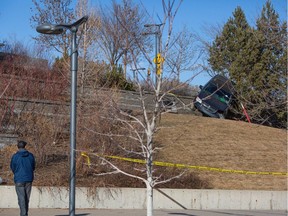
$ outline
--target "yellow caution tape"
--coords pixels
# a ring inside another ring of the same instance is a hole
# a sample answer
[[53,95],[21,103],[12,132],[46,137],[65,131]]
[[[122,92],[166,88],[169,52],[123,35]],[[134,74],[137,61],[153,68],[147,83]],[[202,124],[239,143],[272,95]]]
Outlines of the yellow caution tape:
[[[261,172],[249,171],[239,170],[225,169],[212,167],[202,166],[187,165],[183,164],[179,164],[164,162],[154,161],[152,165],[170,167],[183,168],[196,169],[200,170],[211,171],[227,173],[245,174],[248,175],[269,175],[284,176],[288,176],[288,173],[282,172]],[[103,155],[102,157],[121,160],[131,162],[145,164],[146,162],[145,160],[139,159],[128,158],[117,156],[111,156]],[[87,163],[89,167],[91,165],[90,158],[87,154],[87,153],[82,152],[81,155],[82,156],[87,158]]]
[[[261,172],[249,171],[239,170],[225,169],[212,167],[202,166],[197,166],[181,164],[170,163],[164,162],[155,161],[154,160],[153,165],[160,166],[170,167],[185,168],[202,170],[209,171],[213,171],[227,173],[245,174],[248,175],[269,175],[284,176],[288,176],[288,173],[282,172]],[[122,160],[130,162],[145,164],[146,162],[145,160],[129,158],[122,157],[116,156],[102,156],[104,157],[114,159]]]

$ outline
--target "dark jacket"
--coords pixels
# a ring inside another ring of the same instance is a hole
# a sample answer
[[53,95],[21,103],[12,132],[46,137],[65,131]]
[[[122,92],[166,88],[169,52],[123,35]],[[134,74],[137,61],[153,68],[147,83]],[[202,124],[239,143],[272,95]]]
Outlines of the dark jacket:
[[34,180],[35,160],[35,159],[32,153],[29,152],[25,149],[20,149],[19,151],[12,156],[10,166],[11,169],[14,174],[14,182],[17,183],[31,182]]

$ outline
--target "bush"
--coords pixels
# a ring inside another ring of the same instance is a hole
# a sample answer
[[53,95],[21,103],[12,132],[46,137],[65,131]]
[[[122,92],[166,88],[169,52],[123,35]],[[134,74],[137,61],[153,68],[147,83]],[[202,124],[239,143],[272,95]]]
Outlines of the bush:
[[106,73],[101,77],[100,78],[100,83],[99,83],[101,87],[111,88],[115,88],[123,90],[133,91],[134,90],[134,86],[133,83],[129,82],[124,76],[122,67],[120,66],[116,67],[113,67],[112,70]]

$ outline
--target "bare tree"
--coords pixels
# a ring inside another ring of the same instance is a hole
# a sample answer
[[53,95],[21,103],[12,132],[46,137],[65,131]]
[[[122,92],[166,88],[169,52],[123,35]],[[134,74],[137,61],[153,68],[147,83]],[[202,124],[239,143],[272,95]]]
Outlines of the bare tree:
[[[95,63],[98,57],[95,46],[96,40],[96,31],[99,27],[100,23],[95,10],[92,6],[88,4],[88,0],[78,0],[74,9],[72,6],[72,0],[59,0],[61,1],[43,0],[37,1],[33,0],[35,7],[33,10],[34,14],[31,18],[31,25],[35,27],[40,24],[47,23],[57,24],[66,23],[72,23],[76,18],[88,15],[89,19],[85,24],[80,26],[77,32],[77,49],[79,56],[79,87],[81,93],[83,93],[86,86],[94,85],[96,75],[95,74],[101,67],[102,63]],[[70,65],[69,51],[71,43],[71,35],[69,31],[67,31],[57,36],[51,36],[43,34],[39,34],[35,39],[39,43],[47,47],[59,52],[62,56],[56,58],[53,64],[53,67],[58,74],[69,80],[68,77]]]
[[[153,160],[160,147],[154,143],[154,138],[155,134],[159,128],[159,120],[161,115],[163,98],[170,90],[163,92],[162,81],[162,72],[158,70],[155,75],[156,80],[150,78],[146,79],[138,68],[138,64],[139,56],[131,52],[132,65],[135,70],[134,83],[137,87],[138,101],[141,108],[141,112],[129,112],[123,111],[117,102],[117,97],[110,97],[100,101],[97,103],[105,103],[105,109],[110,111],[104,115],[98,112],[101,117],[97,119],[105,119],[106,124],[109,122],[113,123],[114,127],[110,127],[103,131],[102,129],[95,130],[95,122],[91,116],[86,118],[89,123],[80,125],[86,125],[85,131],[91,135],[96,136],[102,136],[107,137],[105,144],[101,144],[96,141],[102,148],[95,149],[95,145],[89,144],[81,151],[86,151],[100,159],[99,163],[93,166],[106,165],[104,173],[109,174],[121,173],[128,176],[141,180],[145,183],[147,190],[147,216],[153,216],[153,188],[157,185],[172,180],[170,179],[179,178],[183,173],[170,178],[163,178],[163,175],[155,176],[155,169],[153,165]],[[173,21],[181,4],[182,1],[162,1],[164,11],[163,26],[160,30],[159,34],[164,35],[163,31],[166,29],[167,39],[163,50],[162,55],[166,57],[170,43],[170,39],[172,32]],[[146,161],[143,165],[135,166],[133,170],[115,162],[112,157],[106,156],[110,154],[115,155],[133,157]],[[132,34],[136,42],[143,55],[149,62],[154,62],[150,58],[150,54],[146,52],[147,48]],[[142,87],[143,79],[151,85],[153,90],[152,95],[149,100]],[[92,112],[86,112],[88,115],[92,115]],[[103,175],[103,170],[97,174]],[[92,110],[100,110],[95,108]],[[90,137],[86,134],[85,137]]]
[[98,39],[98,44],[103,52],[111,67],[115,67],[123,56],[124,72],[125,77],[126,75],[126,67],[131,60],[129,58],[129,54],[132,50],[136,51],[138,48],[137,43],[141,42],[144,43],[145,39],[141,34],[143,31],[143,27],[145,20],[145,14],[138,5],[133,4],[131,0],[123,0],[121,4],[119,4],[115,1],[112,1],[112,10],[108,7],[101,7],[99,12],[101,19],[101,26],[97,35]]
[[[39,25],[46,23],[54,24],[71,23],[75,18],[71,4],[72,4],[72,0],[61,0],[57,1],[51,0],[32,0],[34,6],[31,10],[33,14],[30,19],[31,27],[35,29]],[[38,34],[37,37],[32,37],[41,47],[45,47],[47,51],[57,51],[61,56],[57,57],[54,63],[54,69],[58,68],[57,73],[68,80],[69,68],[70,63],[69,54],[69,49],[71,41],[71,35],[68,30],[59,35],[55,36],[43,34]]]
[[83,31],[80,31],[79,36],[78,52],[81,57],[79,62],[80,82],[80,91],[83,95],[85,86],[91,86],[90,79],[93,74],[98,69],[95,69],[93,61],[97,58],[98,53],[95,50],[95,45],[97,37],[96,36],[96,32],[100,25],[100,21],[96,14],[96,10],[88,4],[88,0],[78,0],[76,7],[75,14],[76,17],[82,17],[88,14],[89,18],[88,20],[83,26]]
[[[56,24],[65,23],[70,23],[74,20],[74,16],[73,11],[71,6],[72,0],[61,0],[57,1],[51,0],[32,0],[35,7],[31,9],[34,14],[30,19],[31,25],[34,29],[39,25],[46,23]],[[70,43],[70,39],[69,32],[59,35],[61,36],[53,37],[43,34],[36,35],[38,36],[32,39],[34,39],[38,42],[43,45],[50,50],[51,47],[60,53],[64,56],[68,54],[69,45]]]
[[[0,89],[0,131],[6,133],[12,133],[32,141],[34,151],[38,159],[40,164],[47,162],[47,153],[51,148],[51,144],[58,141],[61,128],[62,131],[64,120],[68,118],[63,113],[63,107],[59,106],[65,97],[62,90],[67,86],[65,82],[49,69],[47,60],[35,57],[30,54],[30,50],[19,42],[11,45],[7,48],[5,53],[1,53],[0,76],[1,80]],[[57,106],[51,107],[53,103]]]
[[184,27],[182,31],[177,34],[172,40],[171,46],[165,60],[167,67],[171,70],[175,77],[178,82],[180,82],[180,75],[184,72],[191,71],[195,71],[199,66],[197,63],[198,61],[201,56],[202,52],[197,45],[197,41],[194,39],[194,35],[186,28],[188,27]]
[[113,1],[114,8],[115,12],[115,16],[120,23],[122,31],[122,43],[121,41],[123,51],[123,55],[122,60],[124,67],[124,76],[126,79],[127,73],[127,65],[132,63],[132,59],[128,57],[132,54],[139,56],[140,52],[136,42],[136,38],[138,43],[141,42],[145,46],[149,46],[149,40],[142,34],[144,25],[147,21],[147,14],[142,10],[140,6],[133,4],[132,0],[123,0],[121,5],[117,5],[115,1]]

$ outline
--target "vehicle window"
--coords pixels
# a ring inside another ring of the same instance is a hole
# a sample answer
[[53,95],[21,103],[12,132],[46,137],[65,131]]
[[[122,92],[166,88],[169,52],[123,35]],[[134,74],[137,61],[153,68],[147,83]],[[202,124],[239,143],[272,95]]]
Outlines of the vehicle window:
[[218,87],[212,83],[211,84],[210,82],[204,90],[207,95],[210,95],[223,103],[224,103],[228,104],[231,97],[231,94],[222,89],[218,89]]

